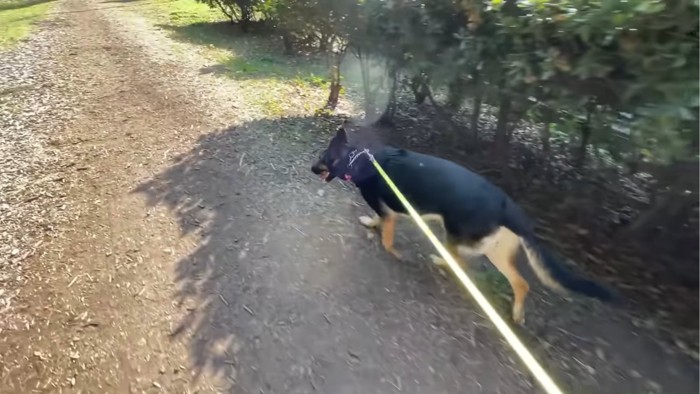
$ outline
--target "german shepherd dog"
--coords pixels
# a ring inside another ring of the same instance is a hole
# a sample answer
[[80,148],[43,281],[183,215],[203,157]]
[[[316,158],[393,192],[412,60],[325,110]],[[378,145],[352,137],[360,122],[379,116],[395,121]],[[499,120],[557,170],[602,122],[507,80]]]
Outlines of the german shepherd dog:
[[[605,301],[613,300],[612,293],[597,283],[572,274],[537,241],[533,226],[523,210],[499,188],[477,174],[453,162],[436,157],[386,146],[373,150],[374,157],[416,210],[426,219],[439,218],[446,232],[446,248],[461,265],[465,266],[459,252],[467,256],[485,255],[508,280],[514,293],[512,320],[518,324],[524,323],[524,303],[530,287],[516,267],[516,254],[522,245],[528,261],[536,275],[545,285],[556,291],[564,293],[566,289]],[[364,150],[350,144],[345,129],[341,126],[311,170],[326,182],[339,178],[355,184],[366,202],[377,214],[373,217],[361,216],[359,220],[366,228],[379,228],[384,249],[395,257],[401,259],[393,244],[397,214],[407,214],[406,209],[381,177]],[[433,263],[443,266],[447,263],[439,256],[431,255]]]

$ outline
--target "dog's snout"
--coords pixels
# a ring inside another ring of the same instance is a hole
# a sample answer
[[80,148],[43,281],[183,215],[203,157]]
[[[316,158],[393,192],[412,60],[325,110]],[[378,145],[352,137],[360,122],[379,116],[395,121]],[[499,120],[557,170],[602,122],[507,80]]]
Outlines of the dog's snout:
[[327,172],[328,170],[327,166],[321,163],[317,163],[313,165],[311,169],[313,173],[318,175],[324,172]]

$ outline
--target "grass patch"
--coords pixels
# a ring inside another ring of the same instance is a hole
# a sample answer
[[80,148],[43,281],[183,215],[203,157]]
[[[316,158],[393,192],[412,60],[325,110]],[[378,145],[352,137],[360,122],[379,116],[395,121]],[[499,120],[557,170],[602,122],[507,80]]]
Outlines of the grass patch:
[[130,4],[138,4],[128,9],[153,21],[155,25],[169,33],[170,37],[176,41],[195,45],[198,51],[216,64],[200,69],[201,73],[211,73],[238,81],[239,85],[237,89],[247,106],[253,107],[263,116],[273,118],[311,113],[322,106],[326,97],[328,85],[326,64],[317,58],[300,56],[296,57],[285,56],[281,39],[262,24],[252,26],[250,32],[244,32],[219,11],[192,0],[175,0],[167,2],[148,2],[144,0],[132,0]]
[[312,87],[324,88],[328,86],[328,80],[324,74],[325,68],[318,64],[307,62],[303,62],[296,59],[283,57],[261,53],[256,54],[247,54],[243,55],[229,54],[218,58],[219,64],[228,76],[238,80],[249,79],[259,79],[263,78],[282,79],[301,87],[305,85]]
[[144,3],[144,7],[151,18],[161,23],[166,23],[175,26],[184,26],[198,24],[224,22],[228,21],[227,17],[218,10],[210,8],[206,4],[200,3],[194,0],[175,0],[166,2],[152,2]]
[[36,23],[43,19],[52,5],[50,1],[42,0],[3,0],[0,4],[0,49],[8,49],[15,45],[20,41],[28,37],[32,29]]
[[512,290],[507,280],[501,273],[494,269],[488,269],[471,272],[476,283],[479,288],[499,312],[504,313],[504,316],[510,316],[511,310],[511,305],[513,301]]
[[137,11],[156,23],[158,27],[170,32],[170,36],[175,40],[200,46],[204,53],[213,60],[217,61],[229,72],[229,76],[244,79],[248,77],[259,78],[272,77],[288,79],[298,78],[302,80],[317,83],[325,77],[326,71],[325,65],[313,58],[295,58],[284,56],[281,41],[277,35],[263,27],[253,28],[252,32],[243,32],[240,27],[232,23],[218,10],[209,7],[194,0],[172,0],[174,1],[152,3],[143,1]]
[[[234,28],[229,19],[218,10],[211,8],[205,4],[192,0],[178,0],[153,2],[144,0],[128,0],[133,7],[129,7],[136,13],[145,16],[159,27],[170,32],[172,37],[179,41],[188,42],[203,46],[207,49],[212,49],[222,48],[227,38],[224,32],[224,26],[230,29]],[[212,56],[222,55],[222,52],[210,51]],[[121,2],[127,2],[127,0],[121,0]]]

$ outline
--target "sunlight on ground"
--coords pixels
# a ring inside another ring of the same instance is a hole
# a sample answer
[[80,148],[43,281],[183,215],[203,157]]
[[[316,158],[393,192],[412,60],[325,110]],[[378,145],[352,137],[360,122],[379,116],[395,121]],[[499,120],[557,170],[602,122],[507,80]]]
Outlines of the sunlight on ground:
[[0,4],[0,50],[8,49],[27,37],[30,33],[34,24],[40,21],[47,13],[52,6],[51,1],[23,0],[3,0]]
[[260,32],[244,33],[217,10],[191,0],[178,0],[166,2],[150,2],[140,0],[133,11],[148,18],[175,40],[196,46],[203,56],[215,63],[206,71],[237,81],[239,89],[247,104],[256,108],[263,117],[276,118],[293,114],[311,114],[325,103],[328,87],[326,66],[322,59],[311,57],[290,57],[284,55],[281,40],[271,39],[270,34],[263,27]]

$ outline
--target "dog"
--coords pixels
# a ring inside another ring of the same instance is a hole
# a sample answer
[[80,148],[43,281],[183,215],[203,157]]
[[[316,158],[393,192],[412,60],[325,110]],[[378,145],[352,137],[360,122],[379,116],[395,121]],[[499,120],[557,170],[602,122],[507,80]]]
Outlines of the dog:
[[[485,255],[507,279],[514,293],[512,319],[517,324],[523,324],[525,319],[524,304],[530,287],[516,266],[517,253],[522,245],[531,267],[541,282],[557,292],[564,293],[568,290],[604,301],[612,301],[613,295],[609,290],[595,282],[570,273],[536,238],[533,225],[522,209],[499,188],[481,176],[453,162],[437,157],[388,146],[381,146],[371,152],[374,158],[422,217],[441,220],[446,234],[445,247],[462,267],[467,266],[461,256]],[[382,247],[397,259],[402,259],[393,244],[397,214],[408,214],[405,208],[374,167],[368,150],[349,144],[346,129],[341,126],[319,158],[312,166],[311,171],[327,183],[338,178],[355,184],[366,202],[375,213],[374,217],[362,216],[358,219],[364,227],[380,230]],[[433,254],[430,260],[443,267],[447,262]]]

